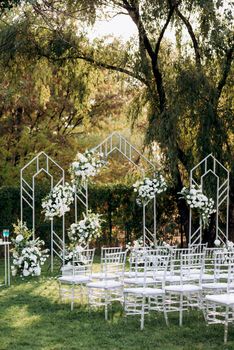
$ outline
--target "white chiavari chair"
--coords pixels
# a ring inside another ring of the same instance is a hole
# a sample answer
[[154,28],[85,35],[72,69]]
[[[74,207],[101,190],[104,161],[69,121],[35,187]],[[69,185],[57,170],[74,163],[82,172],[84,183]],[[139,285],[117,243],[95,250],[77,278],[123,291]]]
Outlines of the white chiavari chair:
[[[120,252],[110,253],[106,253],[105,255],[103,267],[103,278],[100,280],[93,281],[87,284],[88,292],[88,302],[91,307],[104,307],[105,311],[105,319],[108,320],[108,306],[112,304],[113,301],[119,301],[123,303],[123,278],[125,266],[126,258],[126,252]],[[109,279],[110,274],[111,275],[115,276],[115,279]]]
[[61,300],[68,299],[71,301],[71,310],[73,310],[75,300],[83,301],[83,297],[86,295],[86,291],[85,287],[87,283],[91,281],[92,277],[92,269],[95,249],[83,249],[85,250],[75,251],[73,255],[72,268],[72,274],[64,275],[58,278],[59,286],[59,293]]
[[234,256],[233,252],[231,253],[226,253],[226,260],[229,264],[228,269],[228,273],[227,288],[225,293],[206,295],[205,299],[206,301],[206,307],[204,311],[205,317],[208,324],[224,324],[224,343],[228,342],[227,341],[228,333],[228,325],[234,323]]

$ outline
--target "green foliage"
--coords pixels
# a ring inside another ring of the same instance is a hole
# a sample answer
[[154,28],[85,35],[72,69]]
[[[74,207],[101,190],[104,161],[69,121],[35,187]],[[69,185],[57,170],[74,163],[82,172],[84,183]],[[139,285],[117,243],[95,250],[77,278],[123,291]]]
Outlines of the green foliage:
[[[186,208],[178,202],[177,193],[187,181],[190,169],[211,151],[227,168],[233,169],[233,83],[231,78],[233,74],[233,37],[231,4],[227,1],[214,0],[152,1],[147,0],[131,1],[71,1],[58,1],[27,4],[7,15],[0,32],[1,58],[0,72],[4,79],[0,87],[0,102],[4,101],[0,109],[2,135],[0,139],[2,166],[0,181],[5,184],[16,178],[16,171],[23,163],[39,150],[43,149],[60,158],[65,166],[71,161],[77,148],[82,151],[96,143],[112,129],[121,129],[121,122],[127,120],[122,116],[128,112],[133,124],[138,126],[134,136],[143,147],[143,135],[150,151],[152,142],[156,142],[160,149],[163,168],[173,184],[173,197],[177,204],[174,215],[180,215],[182,228],[185,232],[188,225]],[[119,12],[125,12],[134,23],[138,31],[138,36],[125,45],[118,40],[109,41],[97,39],[92,42],[86,37],[85,26],[92,24],[100,15],[108,18]],[[165,37],[165,33],[172,28],[176,31],[176,44]],[[103,73],[103,69],[120,73],[114,76]],[[234,221],[232,201],[230,221]],[[231,199],[233,196],[234,190],[231,186]],[[130,100],[134,103],[128,108]],[[141,137],[138,137],[139,128]]]
[[16,6],[22,2],[22,0],[2,0],[0,3],[0,14],[5,12],[6,11],[11,9],[15,6]]
[[[100,239],[97,240],[96,245],[99,246],[106,245],[125,244],[141,236],[143,231],[142,220],[142,208],[136,204],[136,196],[133,190],[132,186],[120,184],[109,184],[103,185],[91,184],[89,187],[89,207],[92,212],[101,214],[104,221],[102,224],[102,233]],[[178,223],[173,216],[175,212],[175,207],[173,203],[173,198],[170,193],[159,196],[157,206],[157,229],[159,239],[164,239],[168,241],[177,240],[178,230]],[[17,222],[20,217],[20,188],[2,187],[0,191],[1,200],[0,205],[0,232],[3,228],[8,227],[12,230],[12,224]],[[48,247],[50,244],[50,222],[45,220],[43,213],[42,215],[41,201],[48,192],[49,188],[42,183],[36,185],[35,193],[36,235],[45,241]],[[32,226],[32,210],[28,207],[24,207],[24,220],[30,229]],[[153,230],[153,222],[152,217],[154,209],[149,207],[146,218],[147,222],[147,226]],[[74,208],[70,212],[66,213],[66,227],[68,228],[74,221]],[[62,223],[61,218],[54,218],[54,228],[56,232],[61,234]],[[82,218],[83,207],[79,204],[78,209],[78,217]],[[170,221],[173,217],[173,222]]]

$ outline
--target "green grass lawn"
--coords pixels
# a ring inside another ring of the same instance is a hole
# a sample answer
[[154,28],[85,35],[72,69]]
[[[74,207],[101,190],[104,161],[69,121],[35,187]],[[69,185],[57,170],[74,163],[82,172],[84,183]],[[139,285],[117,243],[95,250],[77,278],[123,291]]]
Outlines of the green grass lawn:
[[73,312],[70,311],[70,303],[60,303],[58,292],[58,285],[55,278],[58,270],[51,276],[47,266],[41,277],[27,279],[13,278],[11,288],[0,287],[0,350],[67,350],[130,349],[134,350],[155,349],[175,350],[184,349],[192,350],[227,349],[234,349],[234,326],[230,327],[228,345],[223,344],[223,325],[206,326],[202,313],[197,311],[188,312],[184,314],[184,326],[180,328],[178,324],[178,314],[169,314],[169,328],[165,324],[163,315],[154,313],[146,317],[145,329],[140,331],[139,316],[124,316],[121,306],[117,304],[111,309],[109,321],[104,321],[104,313],[102,309],[88,311],[88,306],[76,304]]

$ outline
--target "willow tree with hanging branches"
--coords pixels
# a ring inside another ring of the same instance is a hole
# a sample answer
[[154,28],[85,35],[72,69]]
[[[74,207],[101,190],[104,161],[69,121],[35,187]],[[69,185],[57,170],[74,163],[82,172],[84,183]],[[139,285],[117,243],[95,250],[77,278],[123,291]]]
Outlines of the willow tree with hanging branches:
[[[47,45],[38,45],[38,42],[29,37],[30,49],[37,56],[59,61],[70,60],[83,60],[96,67],[119,72],[129,79],[134,80],[137,94],[130,109],[133,122],[143,113],[147,113],[148,121],[145,143],[149,145],[153,142],[157,142],[163,155],[164,168],[172,182],[173,191],[184,232],[188,234],[188,209],[185,202],[179,200],[177,194],[187,181],[189,171],[194,164],[211,152],[217,158],[233,172],[234,168],[233,157],[233,94],[231,77],[233,76],[233,51],[234,47],[232,27],[233,19],[231,2],[216,0],[150,0],[119,0],[65,1],[50,0],[46,1],[31,1],[20,15],[30,17],[33,24],[40,18],[52,37]],[[136,25],[137,35],[126,45],[121,46],[119,42],[107,43],[103,40],[89,41],[85,36],[82,24],[91,25],[101,16],[109,17],[123,13]],[[231,184],[230,223],[232,232],[234,222],[234,185],[233,180]],[[174,30],[176,43],[170,43],[166,36],[167,30]],[[36,24],[39,31],[42,24]]]

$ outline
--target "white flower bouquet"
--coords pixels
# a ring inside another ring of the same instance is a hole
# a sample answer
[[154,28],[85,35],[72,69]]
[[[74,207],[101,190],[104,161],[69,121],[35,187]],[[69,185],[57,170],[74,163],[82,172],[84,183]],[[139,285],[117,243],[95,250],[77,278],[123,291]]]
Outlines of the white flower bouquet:
[[164,177],[160,174],[159,174],[153,179],[145,178],[141,181],[137,181],[133,186],[134,188],[134,192],[137,192],[137,197],[136,201],[138,205],[141,205],[146,204],[152,199],[156,196],[154,195],[161,193],[167,189],[167,186]]
[[86,258],[82,253],[85,249],[83,246],[77,244],[74,246],[75,245],[70,245],[66,247],[65,252],[64,261],[65,259],[65,264],[69,266],[73,262],[73,258],[76,256],[79,256],[79,261],[85,264],[87,263]]
[[128,242],[126,245],[126,249],[129,250],[129,251],[138,249],[143,248],[144,244],[143,237],[141,237],[135,240],[131,243],[132,242]]
[[47,259],[48,255],[48,249],[43,249],[44,241],[39,239],[31,240],[32,233],[27,227],[25,223],[18,222],[18,224],[14,224],[14,231],[16,235],[15,239],[12,238],[12,243],[13,247],[11,251],[13,255],[13,264],[11,267],[11,271],[13,276],[19,275],[22,277],[35,276],[39,276],[41,273],[41,267]]
[[[133,251],[133,250],[137,250],[143,248],[144,248],[144,243],[143,236],[142,236],[140,237],[132,242],[133,243],[129,242],[126,245],[126,250]],[[152,241],[150,244],[150,248],[153,249],[154,245],[154,244]]]
[[75,184],[79,186],[80,184],[84,183],[91,177],[93,177],[97,175],[100,171],[103,166],[107,163],[103,158],[103,154],[101,153],[96,152],[92,151],[85,151],[85,153],[84,154],[78,153],[75,160],[71,165],[70,170],[72,181]]
[[202,222],[204,228],[208,226],[211,214],[217,212],[214,208],[214,200],[211,198],[209,198],[202,193],[202,191],[201,187],[197,188],[193,185],[192,184],[191,189],[184,187],[181,192],[178,193],[182,195],[182,197],[180,197],[185,199],[190,208],[196,209],[199,214],[201,218]]
[[42,201],[42,209],[43,207],[42,213],[44,213],[46,219],[50,219],[51,220],[56,216],[60,217],[70,210],[70,206],[71,204],[74,200],[74,194],[73,187],[72,187],[67,183],[64,184],[66,185],[59,185],[54,187],[49,194]]
[[220,248],[227,251],[228,252],[233,252],[234,250],[234,243],[231,241],[227,240],[226,244],[221,244],[221,242],[217,237],[214,242],[214,246],[218,248]]
[[72,223],[68,231],[68,235],[71,242],[77,243],[79,245],[86,245],[91,241],[101,236],[101,222],[103,222],[104,221],[100,219],[101,215],[100,214],[96,214],[89,211],[87,215],[83,214],[84,219],[81,220],[77,223]]

